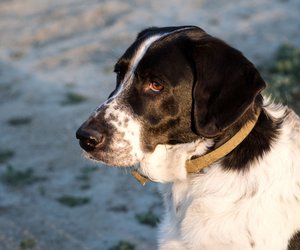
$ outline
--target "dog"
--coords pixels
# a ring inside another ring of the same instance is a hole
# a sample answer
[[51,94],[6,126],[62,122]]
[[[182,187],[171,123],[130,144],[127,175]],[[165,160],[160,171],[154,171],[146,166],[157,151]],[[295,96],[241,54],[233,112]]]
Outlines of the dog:
[[289,108],[280,104],[275,104],[261,93],[266,85],[255,66],[239,51],[221,40],[210,35],[197,26],[181,26],[179,27],[151,27],[140,32],[135,40],[115,65],[116,87],[105,102],[95,110],[76,132],[76,136],[87,157],[113,166],[124,167],[134,166],[136,176],[159,183],[165,206],[165,214],[160,225],[158,248],[162,250],[242,250],[252,249],[267,250],[300,249],[300,121],[298,116]]

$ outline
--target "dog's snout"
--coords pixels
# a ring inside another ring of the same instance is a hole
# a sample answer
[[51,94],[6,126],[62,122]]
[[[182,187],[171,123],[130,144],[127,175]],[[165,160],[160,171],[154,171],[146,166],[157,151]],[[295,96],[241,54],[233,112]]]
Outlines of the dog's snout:
[[103,134],[97,133],[99,132],[81,127],[77,130],[76,134],[76,138],[79,139],[79,143],[82,148],[87,151],[92,151],[99,147],[104,143],[105,137]]

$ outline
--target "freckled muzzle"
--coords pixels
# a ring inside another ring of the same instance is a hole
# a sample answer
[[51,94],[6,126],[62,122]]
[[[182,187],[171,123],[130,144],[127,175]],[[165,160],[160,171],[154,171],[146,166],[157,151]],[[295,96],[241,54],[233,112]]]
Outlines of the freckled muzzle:
[[139,126],[132,119],[129,113],[124,108],[122,105],[118,105],[114,102],[112,102],[108,105],[104,105],[91,115],[89,119],[80,126],[76,133],[76,137],[79,141],[80,146],[84,149],[86,153],[85,156],[94,160],[102,162],[112,166],[116,166],[125,167],[134,165],[141,159],[141,153],[139,145]]

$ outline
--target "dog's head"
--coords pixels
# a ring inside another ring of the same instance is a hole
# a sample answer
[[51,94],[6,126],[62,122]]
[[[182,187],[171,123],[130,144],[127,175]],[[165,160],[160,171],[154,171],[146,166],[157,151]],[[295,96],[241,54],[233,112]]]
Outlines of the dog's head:
[[133,43],[115,65],[116,81],[116,87],[105,103],[103,103],[77,131],[77,136],[83,149],[88,152],[89,157],[115,166],[132,166],[152,154],[160,147],[168,148],[172,145],[185,145],[204,138],[212,138],[217,137],[238,121],[249,109],[253,109],[254,104],[260,92],[266,85],[255,68],[240,52],[220,40],[209,35],[199,28],[192,26],[184,26],[182,27],[150,28],[141,32]]

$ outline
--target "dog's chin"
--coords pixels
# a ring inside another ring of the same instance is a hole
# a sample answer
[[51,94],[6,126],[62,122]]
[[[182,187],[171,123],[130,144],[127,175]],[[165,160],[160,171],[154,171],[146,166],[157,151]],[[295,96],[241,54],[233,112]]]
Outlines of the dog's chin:
[[112,155],[102,152],[88,152],[84,151],[84,157],[92,161],[96,162],[115,167],[121,167],[126,168],[131,167],[138,164],[140,162],[136,159],[134,159],[128,155],[124,156],[116,154]]

